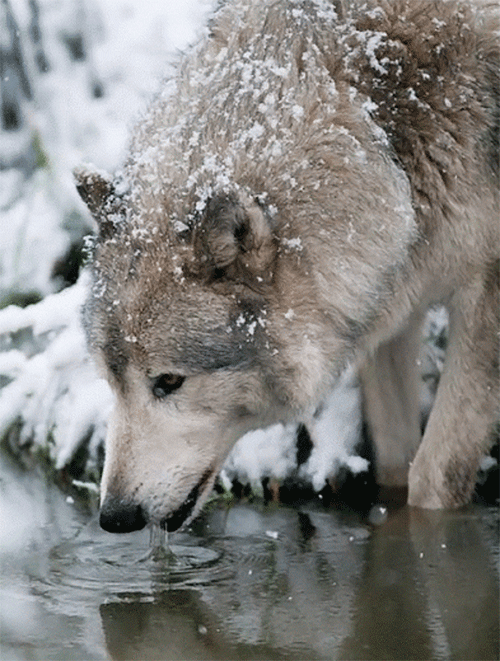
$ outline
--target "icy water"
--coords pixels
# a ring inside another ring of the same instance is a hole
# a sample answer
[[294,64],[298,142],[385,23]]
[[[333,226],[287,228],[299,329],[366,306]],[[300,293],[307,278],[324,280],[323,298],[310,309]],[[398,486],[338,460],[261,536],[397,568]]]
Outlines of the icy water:
[[239,505],[211,510],[187,532],[171,535],[166,548],[158,536],[151,543],[149,530],[119,537],[105,533],[98,528],[96,516],[85,515],[60,492],[43,481],[2,463],[0,481],[1,509],[1,660],[125,660],[142,661],[199,660],[418,659],[499,659],[498,509],[476,506],[452,513],[418,513],[405,508],[392,512],[376,526],[344,512],[309,505],[299,508]]

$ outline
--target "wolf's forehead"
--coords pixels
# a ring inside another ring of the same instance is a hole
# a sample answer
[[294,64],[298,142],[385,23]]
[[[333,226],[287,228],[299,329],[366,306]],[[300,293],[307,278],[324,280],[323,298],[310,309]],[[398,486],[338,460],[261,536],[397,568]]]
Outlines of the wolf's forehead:
[[172,300],[152,319],[145,321],[143,338],[137,338],[143,347],[152,370],[155,362],[159,370],[166,364],[178,365],[180,369],[190,372],[209,371],[234,367],[240,368],[253,362],[256,357],[262,326],[257,330],[257,311],[242,301],[219,299],[205,296],[202,291],[199,296],[178,301]]
[[99,351],[109,371],[120,384],[124,384],[128,365],[133,364],[149,376],[171,371],[189,374],[249,366],[257,359],[263,329],[265,313],[244,302],[219,300],[206,296],[182,296],[182,290],[156,300],[145,300],[142,296],[129,305],[119,301],[93,301],[90,317],[91,326],[89,330],[90,344]]

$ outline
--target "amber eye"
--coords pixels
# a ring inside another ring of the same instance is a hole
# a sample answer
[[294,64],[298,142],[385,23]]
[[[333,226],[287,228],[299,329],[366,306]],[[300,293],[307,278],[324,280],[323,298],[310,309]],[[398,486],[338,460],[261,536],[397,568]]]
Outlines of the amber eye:
[[185,379],[183,376],[172,374],[163,374],[153,380],[152,391],[153,395],[158,399],[163,399],[171,393],[181,387]]

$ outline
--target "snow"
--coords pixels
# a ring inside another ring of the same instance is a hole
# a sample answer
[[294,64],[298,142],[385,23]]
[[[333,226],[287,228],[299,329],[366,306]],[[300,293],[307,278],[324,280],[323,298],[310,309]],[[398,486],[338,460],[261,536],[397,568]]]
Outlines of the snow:
[[309,459],[301,468],[300,474],[306,481],[311,482],[314,489],[319,492],[325,485],[328,479],[336,475],[341,466],[347,467],[353,474],[368,470],[368,462],[355,454],[354,449],[359,441],[361,433],[361,407],[359,390],[355,373],[352,369],[347,369],[341,377],[336,387],[325,401],[323,408],[308,427],[313,445],[313,450]]
[[236,479],[243,484],[249,484],[257,494],[262,488],[262,478],[270,477],[280,480],[291,474],[296,466],[296,446],[295,427],[278,424],[271,427],[264,431],[260,430],[248,433],[239,441],[226,461],[221,477],[224,484],[229,487],[232,480]]
[[76,285],[60,293],[49,296],[41,302],[23,309],[11,306],[0,312],[0,332],[3,339],[11,339],[21,331],[28,331],[32,340],[29,353],[26,341],[20,348],[14,347],[0,352],[0,375],[9,381],[2,390],[0,400],[0,437],[4,436],[16,422],[22,423],[18,442],[21,447],[27,444],[46,449],[56,468],[61,468],[68,464],[83,441],[88,443],[90,452],[95,455],[105,433],[105,424],[112,403],[110,389],[106,382],[97,376],[96,370],[86,351],[84,335],[80,322],[80,310],[88,286],[86,273]]
[[388,73],[388,71],[378,60],[376,56],[376,51],[380,46],[383,43],[385,35],[382,33],[375,33],[367,38],[366,47],[366,53],[369,58],[371,67],[379,73],[384,75]]
[[[58,292],[62,284],[53,277],[54,266],[91,227],[88,215],[75,190],[72,169],[90,161],[104,174],[117,170],[123,158],[130,128],[176,57],[176,53],[206,30],[206,19],[216,0],[149,0],[116,0],[55,3],[50,0],[39,0],[43,45],[51,69],[37,74],[30,59],[27,66],[32,75],[33,99],[23,101],[22,126],[16,131],[0,131],[0,211],[4,230],[0,238],[0,301],[14,294],[35,292],[43,300],[27,307],[8,306],[0,311],[0,438],[8,438],[12,445],[43,451],[58,469],[69,464],[83,443],[90,453],[85,478],[76,484],[88,488],[97,475],[98,451],[104,439],[113,396],[107,383],[98,374],[86,348],[80,317],[89,282],[84,271],[77,283]],[[300,479],[310,482],[318,492],[342,464],[355,472],[367,469],[366,462],[355,454],[360,422],[359,393],[351,374],[347,374],[308,429],[315,446],[307,463],[300,467]],[[269,429],[253,432],[240,439],[224,466],[220,480],[228,487],[234,478],[260,492],[265,476],[279,480],[298,475],[296,427],[277,425]],[[239,138],[257,147],[266,122],[274,123],[275,93],[267,91],[257,108],[263,114]],[[248,78],[249,92],[258,90],[259,67],[269,68],[279,80],[289,77],[289,66],[270,60],[255,63],[241,62],[242,75]],[[207,154],[200,176],[206,171],[223,187],[233,167],[229,157],[220,161]],[[32,53],[28,38],[30,15],[28,0],[20,0],[12,5],[26,53]],[[87,57],[79,61],[69,57],[66,36],[83,33]],[[305,112],[304,105],[291,101],[290,114],[299,123]],[[287,250],[302,250],[300,236],[282,240]],[[242,320],[251,335],[266,320]],[[329,3],[317,1],[318,10],[334,17]],[[189,145],[195,149],[200,135],[192,133]],[[281,152],[282,144],[277,140],[270,158]],[[204,205],[208,190],[201,188],[199,204]],[[366,44],[375,59],[376,41]],[[178,220],[176,231],[182,232],[186,226]],[[291,321],[294,311],[287,310],[286,319]],[[192,85],[209,84],[199,78]],[[36,159],[38,166],[24,166]]]

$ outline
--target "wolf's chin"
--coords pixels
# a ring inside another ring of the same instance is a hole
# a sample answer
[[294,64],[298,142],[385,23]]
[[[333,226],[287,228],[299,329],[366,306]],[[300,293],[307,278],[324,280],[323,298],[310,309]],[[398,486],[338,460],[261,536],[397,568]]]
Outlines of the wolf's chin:
[[213,468],[209,468],[203,475],[199,481],[192,489],[182,505],[172,514],[166,517],[161,521],[160,525],[169,532],[173,532],[179,529],[184,523],[193,518],[196,510],[199,509],[207,497],[215,478],[216,472]]
[[160,524],[162,528],[166,529],[169,532],[173,532],[177,530],[190,518],[193,513],[199,498],[199,485],[196,485],[191,491],[185,501],[175,512],[162,520]]

